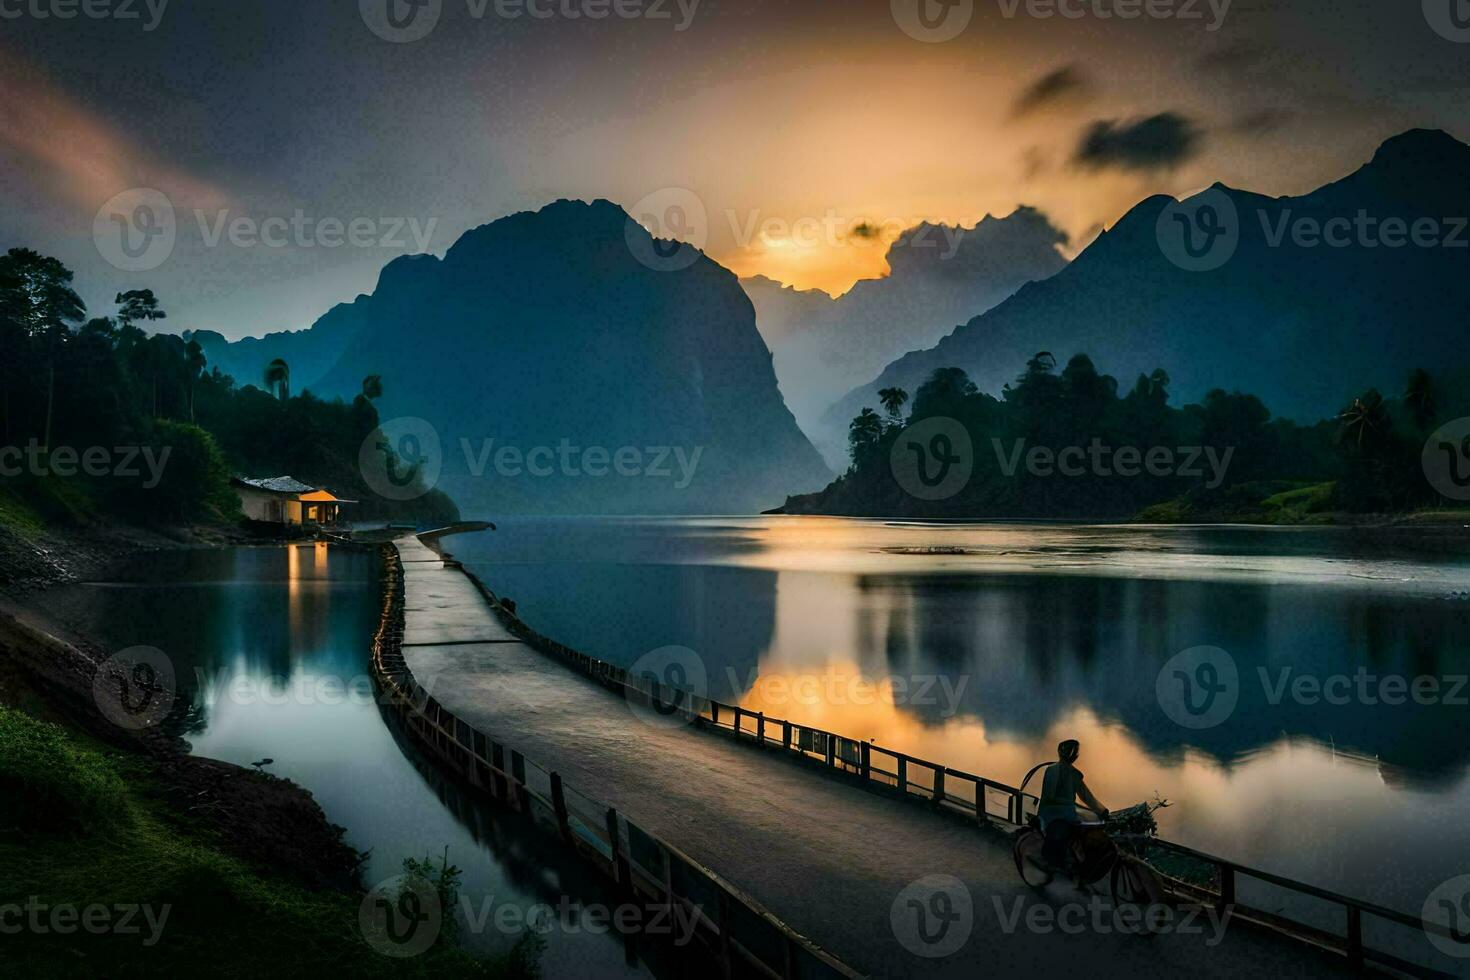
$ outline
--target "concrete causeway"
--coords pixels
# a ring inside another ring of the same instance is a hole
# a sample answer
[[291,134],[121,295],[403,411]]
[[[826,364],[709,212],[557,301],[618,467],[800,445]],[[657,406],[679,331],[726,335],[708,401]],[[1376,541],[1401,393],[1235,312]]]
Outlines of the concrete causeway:
[[[874,794],[831,774],[710,732],[652,726],[635,714],[621,697],[517,640],[501,623],[488,601],[466,574],[413,536],[394,541],[403,563],[405,584],[405,660],[418,679],[449,710],[595,799],[607,803],[743,889],[785,922],[858,970],[874,977],[1090,976],[1119,977],[1313,977],[1345,972],[1343,960],[1244,924],[1225,924],[1202,914],[1185,929],[1147,939],[1111,931],[1112,918],[1068,884],[1054,883],[1040,896],[1019,881],[1006,839],[906,802]],[[926,947],[903,890],[927,875],[953,875],[968,889],[973,910],[927,931],[945,937]],[[951,945],[958,950],[936,959],[919,955]]]

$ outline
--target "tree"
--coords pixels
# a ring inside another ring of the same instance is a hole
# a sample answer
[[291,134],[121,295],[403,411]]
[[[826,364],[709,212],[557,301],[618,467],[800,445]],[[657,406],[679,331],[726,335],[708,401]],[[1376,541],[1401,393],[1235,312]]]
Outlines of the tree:
[[878,394],[883,406],[892,420],[896,423],[901,422],[901,408],[909,401],[909,395],[904,389],[897,387],[889,387],[880,390]]
[[278,358],[268,364],[265,372],[264,379],[268,391],[282,401],[287,401],[290,397],[290,371],[289,366],[285,360]]
[[0,284],[7,294],[0,302],[0,309],[16,319],[20,333],[41,351],[46,368],[46,404],[42,448],[50,449],[54,409],[56,364],[71,334],[69,325],[80,321],[85,314],[86,306],[70,285],[74,275],[59,260],[41,255],[30,249],[16,248],[10,250],[2,261],[5,269],[0,270]]
[[1341,424],[1340,439],[1354,443],[1359,453],[1370,452],[1377,447],[1389,432],[1390,420],[1381,394],[1375,388],[1370,390],[1352,402],[1338,417]]
[[1431,427],[1438,413],[1438,409],[1431,377],[1428,372],[1421,368],[1411,372],[1404,397],[1412,415],[1415,425],[1420,432],[1425,432]]
[[207,359],[198,341],[190,340],[186,348],[186,367],[188,380],[189,408],[191,423],[195,422],[195,392],[199,379],[207,365]]
[[129,291],[116,294],[114,302],[118,305],[117,319],[125,325],[132,325],[140,321],[154,321],[164,319],[168,316],[159,306],[158,302],[151,289]]
[[368,400],[371,401],[381,397],[383,393],[383,387],[380,375],[373,374],[365,377],[362,383],[362,396]]
[[854,465],[859,465],[879,443],[883,434],[883,419],[869,407],[865,407],[859,415],[852,420],[849,427],[849,442],[850,452]]

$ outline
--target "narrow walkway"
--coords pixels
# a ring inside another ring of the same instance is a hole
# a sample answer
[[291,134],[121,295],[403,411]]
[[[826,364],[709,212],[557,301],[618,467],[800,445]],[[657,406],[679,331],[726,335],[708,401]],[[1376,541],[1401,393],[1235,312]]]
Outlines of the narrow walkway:
[[[652,726],[641,720],[620,697],[514,639],[501,625],[474,584],[415,538],[396,541],[405,569],[405,659],[417,678],[449,710],[592,797],[611,805],[749,893],[792,927],[859,970],[875,977],[1055,976],[1158,977],[1323,976],[1342,970],[1341,961],[1247,926],[1228,926],[1221,941],[1212,922],[1201,915],[1190,934],[1166,934],[1150,939],[1093,930],[1091,913],[1048,929],[1028,928],[1028,916],[1049,915],[1086,899],[1068,885],[1054,884],[1039,897],[1019,881],[1005,841],[917,806],[871,793],[831,776],[712,733]],[[963,881],[973,898],[973,930],[960,950],[938,960],[916,956],[897,938],[892,920],[895,901],[911,882],[930,874],[952,875]]]

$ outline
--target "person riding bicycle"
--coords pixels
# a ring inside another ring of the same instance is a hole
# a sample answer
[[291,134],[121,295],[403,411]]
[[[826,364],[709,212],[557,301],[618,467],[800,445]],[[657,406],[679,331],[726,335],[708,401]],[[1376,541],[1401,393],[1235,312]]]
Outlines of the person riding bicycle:
[[1102,819],[1106,821],[1109,811],[1096,798],[1085,783],[1084,774],[1074,765],[1080,753],[1080,743],[1075,739],[1067,739],[1058,744],[1058,762],[1048,764],[1042,783],[1038,814],[1045,839],[1043,856],[1054,868],[1068,868],[1070,864],[1070,843],[1080,824],[1076,803],[1078,797]]

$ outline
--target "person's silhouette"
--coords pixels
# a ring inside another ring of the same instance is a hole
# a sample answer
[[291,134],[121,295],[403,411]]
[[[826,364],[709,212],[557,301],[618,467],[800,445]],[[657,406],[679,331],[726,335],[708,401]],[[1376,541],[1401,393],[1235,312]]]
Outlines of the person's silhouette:
[[1079,798],[1105,821],[1109,812],[1092,793],[1085,782],[1084,775],[1075,765],[1080,753],[1080,743],[1073,738],[1058,743],[1058,762],[1049,764],[1043,777],[1038,814],[1045,839],[1043,854],[1048,863],[1057,868],[1069,868],[1069,844],[1080,822],[1075,801]]

